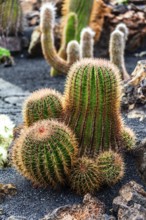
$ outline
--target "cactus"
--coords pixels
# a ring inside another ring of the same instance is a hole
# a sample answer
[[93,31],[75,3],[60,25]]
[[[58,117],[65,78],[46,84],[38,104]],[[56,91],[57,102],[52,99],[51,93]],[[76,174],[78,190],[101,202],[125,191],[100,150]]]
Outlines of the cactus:
[[26,100],[24,104],[23,111],[23,113],[24,123],[27,127],[32,125],[35,122],[39,120],[53,118],[60,118],[62,113],[62,106],[61,99],[62,97],[60,93],[50,89],[42,89],[32,93]]
[[14,35],[19,32],[22,32],[22,11],[21,6],[19,0],[4,0],[6,1],[0,0],[0,24],[1,30],[0,34],[13,35]]
[[[105,184],[112,185],[122,178],[124,174],[124,163],[122,157],[116,152],[124,148],[131,149],[134,145],[134,135],[131,130],[124,126],[120,112],[120,107],[121,89],[119,75],[119,71],[117,67],[108,61],[100,59],[84,59],[73,64],[68,74],[65,90],[62,100],[62,105],[60,99],[59,104],[63,108],[56,106],[55,109],[62,109],[59,118],[60,122],[47,120],[40,121],[22,131],[19,138],[14,145],[12,152],[12,161],[15,166],[24,176],[32,181],[36,185],[46,186],[50,184],[55,187],[59,184],[68,183],[77,193],[82,194],[89,192],[93,192]],[[36,109],[28,105],[28,109],[38,112],[38,103]],[[43,95],[37,95],[36,91],[37,102],[42,99]],[[55,100],[52,104],[48,103],[48,108],[54,104]],[[48,119],[52,116],[49,110]],[[78,145],[76,141],[76,137],[79,142]],[[29,100],[35,100],[34,97]],[[71,128],[71,132],[67,126]],[[49,97],[52,95],[49,92]],[[54,106],[53,111],[54,114]]]
[[123,148],[127,149],[125,150],[130,150],[134,148],[136,140],[134,132],[129,128],[127,127],[125,127],[122,132],[121,138],[121,142],[123,146]]
[[124,57],[125,43],[125,38],[124,33],[116,29],[111,33],[110,40],[109,51],[110,57],[110,61],[118,67],[120,71],[120,75],[122,80],[126,81],[130,78],[129,74],[128,74],[126,69]]
[[66,16],[71,12],[72,12],[76,13],[78,21],[77,29],[76,32],[76,36],[75,38],[79,43],[80,39],[80,34],[83,28],[87,26],[88,26],[90,18],[91,10],[92,12],[93,3],[95,0],[64,0],[63,4],[63,8],[62,12],[64,16],[63,22],[62,26],[64,26],[64,20],[66,20]]
[[107,183],[105,184],[111,185],[115,184],[123,177],[124,173],[124,164],[123,160],[121,156],[115,152],[111,151],[106,151],[100,154],[99,154],[98,158],[96,162],[97,165],[100,173],[100,176],[104,184]]
[[90,58],[94,57],[93,51],[94,47],[94,38],[95,34],[92,30],[91,28],[84,28],[81,33],[81,38],[80,42],[81,50],[81,57],[84,58]]
[[128,38],[129,31],[126,25],[127,24],[121,23],[120,23],[116,26],[116,30],[118,30],[120,31],[124,34],[125,44]]
[[63,32],[62,38],[61,47],[59,51],[59,53],[60,57],[61,57],[66,60],[67,58],[66,51],[67,45],[70,41],[75,40],[75,37],[78,23],[77,16],[75,13],[71,12],[67,15],[66,21]]
[[55,9],[53,5],[48,3],[47,5],[47,3],[42,6],[40,20],[40,28],[42,33],[41,36],[41,43],[44,56],[48,63],[52,65],[58,72],[67,73],[70,67],[70,65],[57,54],[54,44],[53,30],[55,22]]
[[80,46],[77,41],[73,40],[74,41],[70,41],[68,44],[67,49],[67,62],[71,64],[71,65],[77,61],[81,59],[80,50]]
[[[77,15],[75,13],[71,12],[70,12],[67,17],[66,20],[65,25],[63,31],[61,46],[60,50],[59,48],[58,56],[59,56],[65,60],[67,60],[67,51],[66,53],[67,46],[69,42],[75,39],[77,23]],[[51,69],[51,76],[55,76],[58,75],[58,71],[56,69],[52,68]]]
[[[51,70],[51,76],[55,76],[62,73],[66,75],[68,71],[73,63],[74,62],[79,59],[81,54],[79,45],[74,40],[68,47],[65,43],[70,41],[68,40],[71,40],[70,34],[68,39],[66,36],[65,42],[63,44],[62,48],[58,54],[57,53],[54,44],[53,29],[55,21],[55,9],[53,5],[48,3],[47,3],[43,5],[41,12],[41,21],[40,28],[42,33],[41,37],[41,41],[43,53],[48,63],[52,65],[53,68]],[[75,26],[75,17],[73,12],[69,16],[68,21],[69,23],[67,27],[65,33],[68,33],[73,25],[74,24]],[[90,37],[90,42],[86,41],[84,43],[84,48],[90,48],[90,53],[92,53],[93,49],[93,37]],[[68,54],[67,61],[62,58],[61,56],[65,57],[63,56],[64,52],[60,52],[65,50],[67,48],[68,48]],[[71,48],[72,43],[74,42],[75,48]],[[88,45],[86,47],[85,43],[86,44]],[[71,49],[71,53],[69,52],[70,50]],[[71,22],[69,22],[70,20],[71,18]],[[91,45],[88,44],[92,43],[91,44]],[[72,30],[71,33],[73,32]],[[88,56],[89,58],[89,53]]]
[[120,112],[120,102],[121,90],[119,76],[119,72],[117,68],[112,64],[108,61],[99,59],[83,59],[82,61],[78,62],[72,66],[68,74],[64,96],[63,100],[64,118],[66,122],[71,128],[75,133],[79,141],[80,151],[80,156],[87,155],[94,156],[100,152],[110,149],[116,150],[120,148],[122,142],[120,142],[123,129],[124,126]]
[[44,120],[36,123],[24,131],[17,140],[13,147],[12,154],[12,162],[16,169],[35,185],[40,186],[45,186],[50,185],[53,187],[57,187],[58,184],[64,184],[66,175],[69,176],[71,168],[74,164],[76,160],[77,152],[78,152],[77,143],[75,137],[68,127],[61,123],[54,121]]
[[101,182],[100,175],[98,167],[93,159],[85,158],[87,157],[83,157],[79,159],[73,168],[69,177],[69,180],[71,188],[79,194],[93,193],[94,191],[99,189]]

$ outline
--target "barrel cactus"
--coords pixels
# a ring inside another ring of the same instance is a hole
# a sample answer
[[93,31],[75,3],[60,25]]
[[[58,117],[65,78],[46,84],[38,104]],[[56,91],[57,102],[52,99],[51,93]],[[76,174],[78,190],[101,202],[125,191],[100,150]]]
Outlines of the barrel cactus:
[[57,118],[61,117],[63,107],[62,109],[61,97],[62,99],[62,97],[60,93],[50,89],[42,89],[32,93],[26,100],[24,104],[23,111],[23,113],[24,123],[27,127],[32,125],[35,121],[51,118]]
[[40,186],[46,186],[50,184],[51,186],[55,187],[59,184],[64,184],[66,175],[69,175],[72,167],[76,161],[76,158],[78,150],[77,143],[74,135],[67,126],[62,123],[56,121],[45,120],[36,123],[24,131],[17,140],[13,147],[12,156],[12,161],[14,165],[18,170],[22,174],[28,179],[35,185]]
[[79,159],[73,168],[69,177],[70,184],[71,188],[79,194],[85,194],[89,192],[91,193],[100,188],[101,182],[100,173],[97,165],[93,159],[85,158],[87,157],[83,157]]
[[103,183],[106,183],[108,185],[113,185],[119,181],[123,177],[124,173],[124,163],[122,158],[118,153],[111,151],[106,151],[100,154],[99,154],[98,158],[96,162],[96,167],[97,165],[100,175],[100,177]]
[[[69,183],[70,187],[78,193],[83,194],[89,192],[93,192],[105,184],[111,185],[114,184],[122,178],[124,174],[124,162],[119,152],[124,147],[130,149],[134,144],[134,136],[131,130],[126,127],[123,122],[120,111],[120,105],[121,89],[118,68],[108,61],[100,59],[84,59],[73,64],[68,74],[64,95],[60,100],[62,108],[58,105],[54,107],[62,110],[59,119],[60,123],[53,120],[39,121],[22,133],[13,148],[13,163],[22,174],[36,184],[45,186],[48,184],[55,186],[58,184]],[[37,95],[37,103],[40,98],[39,91]],[[47,108],[50,109],[50,103]],[[38,105],[35,111],[38,111]],[[47,117],[50,119],[50,113]],[[30,106],[27,107],[32,110]],[[77,138],[78,143],[75,142]]]

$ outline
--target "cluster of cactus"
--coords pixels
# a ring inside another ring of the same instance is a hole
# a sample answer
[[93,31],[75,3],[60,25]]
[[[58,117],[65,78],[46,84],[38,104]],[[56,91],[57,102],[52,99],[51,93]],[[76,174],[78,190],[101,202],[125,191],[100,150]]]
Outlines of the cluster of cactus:
[[64,33],[65,39],[63,40],[61,49],[60,50],[58,54],[54,45],[54,39],[53,30],[55,23],[55,8],[51,3],[47,3],[42,6],[40,28],[42,33],[41,36],[41,43],[44,56],[48,63],[53,67],[51,71],[51,75],[54,76],[62,73],[66,74],[73,63],[81,59],[81,56],[93,57],[94,32],[89,28],[84,28],[81,33],[81,40],[80,45],[75,39],[74,41],[74,37],[76,32],[77,21],[77,18],[75,13],[70,13],[67,18],[67,23],[65,27]]
[[61,184],[68,184],[75,191],[80,194],[97,191],[105,184],[112,185],[119,181],[124,176],[124,162],[119,151],[126,147],[129,149],[133,147],[134,143],[134,134],[125,127],[120,112],[120,103],[121,91],[118,68],[106,60],[88,58],[79,61],[72,65],[68,74],[65,91],[62,96],[53,92],[43,89],[32,94],[25,103],[23,112],[25,113],[24,122],[25,127],[13,147],[12,152],[12,161],[15,166],[26,178],[30,180],[36,185],[47,186],[48,184],[56,187]]
[[4,0],[6,1],[0,0],[0,25],[1,31],[0,29],[0,34],[13,35],[22,31],[22,11],[21,7],[20,2],[19,0]]
[[119,69],[120,71],[121,79],[125,81],[129,80],[130,78],[129,74],[127,72],[125,64],[124,55],[126,43],[126,41],[128,38],[128,30],[127,26],[123,23],[121,23],[117,25],[115,29],[111,34],[110,38],[109,51],[110,57],[110,61],[116,65]]

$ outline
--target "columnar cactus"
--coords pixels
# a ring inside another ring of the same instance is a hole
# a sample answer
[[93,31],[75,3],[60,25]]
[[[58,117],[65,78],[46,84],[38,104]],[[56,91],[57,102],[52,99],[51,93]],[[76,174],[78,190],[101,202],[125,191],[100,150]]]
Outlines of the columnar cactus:
[[128,38],[129,31],[126,25],[127,24],[121,23],[120,23],[116,26],[116,30],[118,30],[124,33],[125,45]]
[[[79,44],[75,41],[70,41],[76,31],[75,29],[76,23],[76,17],[75,13],[70,13],[68,17],[67,24],[65,31],[63,43],[58,55],[54,45],[53,29],[55,21],[55,9],[53,5],[48,3],[47,3],[43,5],[41,12],[41,21],[40,28],[42,33],[41,36],[41,41],[43,53],[48,63],[53,67],[51,70],[51,76],[55,76],[62,73],[66,75],[68,71],[72,64],[76,61],[81,58],[81,53]],[[89,58],[90,55],[93,56],[93,36],[90,31],[85,30],[84,35],[86,34],[86,40],[84,36],[84,40],[83,42],[82,40],[82,54],[84,55],[86,54]],[[87,32],[88,32],[88,38],[89,40],[87,42],[87,36],[86,32]],[[91,52],[87,54],[87,49]],[[75,47],[73,49],[73,43]],[[65,35],[67,33],[68,37]],[[68,47],[68,51],[66,51],[67,49]],[[66,44],[68,43],[69,45]],[[67,57],[65,56],[68,55]]]
[[22,31],[22,11],[21,6],[19,0],[4,0],[6,1],[0,0],[0,34],[12,35],[16,35],[15,34]]
[[129,74],[128,74],[126,69],[124,57],[125,43],[125,37],[124,33],[120,31],[117,29],[115,29],[111,34],[110,38],[109,51],[110,57],[110,61],[118,67],[120,71],[121,79],[125,81],[126,81],[130,78]]
[[81,59],[80,48],[80,46],[78,42],[74,40],[72,42],[71,40],[68,44],[66,52],[67,50],[67,62],[71,64],[71,65],[77,61]]
[[55,187],[59,184],[64,184],[66,176],[70,175],[71,168],[77,160],[76,158],[78,150],[77,143],[74,135],[67,126],[62,123],[56,121],[44,120],[43,121],[36,123],[32,126],[24,131],[21,135],[17,140],[13,147],[12,156],[12,161],[17,170],[35,185],[40,186],[44,186],[51,185]]
[[93,52],[94,46],[94,38],[95,34],[92,30],[92,29],[88,27],[89,28],[84,28],[81,32],[81,38],[80,42],[81,50],[81,57],[84,58],[90,58],[94,57],[94,50]]
[[36,121],[50,118],[60,118],[63,110],[61,100],[62,97],[60,93],[50,89],[42,89],[32,93],[26,100],[23,107],[23,117],[25,126],[29,127],[30,126]]
[[53,66],[59,72],[67,73],[70,67],[70,64],[69,64],[58,55],[55,48],[54,43],[53,30],[55,22],[55,9],[53,5],[48,3],[47,5],[47,3],[43,5],[41,10],[41,14],[40,19],[41,17],[40,24],[40,28],[42,33],[41,36],[41,41],[43,53],[47,62]]
[[72,12],[76,13],[78,21],[77,29],[76,34],[75,40],[76,39],[79,43],[80,39],[80,34],[83,28],[87,26],[88,26],[90,18],[91,10],[92,12],[93,3],[95,0],[64,0],[63,5],[63,11],[62,11],[65,18],[63,19],[63,23],[64,25],[64,20],[66,20],[66,16],[71,12]]
[[61,46],[61,47],[58,54],[64,59],[66,60],[67,58],[66,52],[67,46],[70,41],[75,40],[76,33],[77,29],[78,21],[76,13],[72,12],[70,12],[67,16],[65,24],[63,31]]
[[72,66],[68,74],[65,91],[64,98],[63,106],[65,113],[65,121],[71,128],[75,133],[79,141],[80,151],[80,156],[87,154],[89,154],[93,156],[97,154],[102,151],[110,149],[117,150],[121,145],[119,142],[121,137],[121,133],[123,129],[123,124],[120,112],[120,101],[121,91],[119,77],[119,72],[117,68],[109,62],[104,60],[83,59],[82,61],[78,62]]

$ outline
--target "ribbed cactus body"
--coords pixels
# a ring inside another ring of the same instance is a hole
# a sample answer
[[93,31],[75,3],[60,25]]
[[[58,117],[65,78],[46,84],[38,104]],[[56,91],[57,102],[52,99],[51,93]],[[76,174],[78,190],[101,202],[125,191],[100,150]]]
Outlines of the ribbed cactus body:
[[35,122],[39,120],[45,119],[60,118],[62,113],[62,106],[61,99],[62,97],[60,93],[50,89],[42,89],[32,93],[26,100],[24,104],[23,113],[24,122],[26,126],[30,126]]
[[64,101],[63,105],[65,112],[65,118],[66,122],[72,129],[75,133],[79,141],[80,151],[80,155],[89,154],[93,155],[99,152],[104,150],[108,150],[109,148],[116,149],[118,148],[119,140],[121,133],[122,125],[122,121],[120,113],[120,85],[118,77],[118,69],[113,65],[109,62],[104,60],[99,60],[83,59],[82,61],[78,62],[72,66],[70,71],[68,75],[64,97]]
[[63,184],[65,181],[65,176],[69,175],[71,168],[74,163],[76,159],[77,153],[77,143],[75,138],[71,131],[64,124],[53,121],[48,120],[44,120],[37,123],[29,128],[25,131],[21,135],[13,147],[12,154],[12,161],[13,163],[20,173],[24,175],[27,179],[31,180],[34,184],[42,186],[46,186],[50,184],[55,187],[58,183]]
[[66,15],[70,12],[75,12],[77,14],[78,22],[77,30],[76,35],[76,40],[80,41],[80,35],[81,31],[84,27],[88,26],[90,20],[90,16],[92,9],[94,0],[64,0],[63,14]]
[[1,31],[6,34],[14,35],[15,34],[22,31],[22,12],[19,0],[4,0],[6,1],[0,0],[0,23]]

